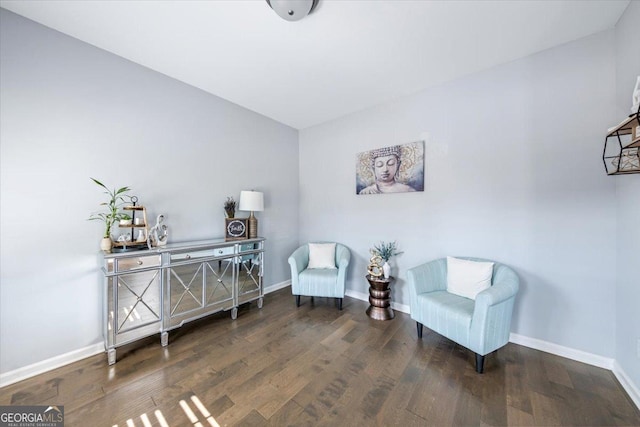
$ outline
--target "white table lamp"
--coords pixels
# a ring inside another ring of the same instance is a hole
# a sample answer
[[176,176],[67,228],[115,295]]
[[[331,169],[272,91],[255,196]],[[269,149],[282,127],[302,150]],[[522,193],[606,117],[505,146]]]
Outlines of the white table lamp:
[[248,223],[249,238],[257,238],[258,223],[254,213],[256,211],[264,211],[264,201],[262,192],[254,191],[241,191],[239,203],[239,210],[244,211],[249,211],[251,212]]

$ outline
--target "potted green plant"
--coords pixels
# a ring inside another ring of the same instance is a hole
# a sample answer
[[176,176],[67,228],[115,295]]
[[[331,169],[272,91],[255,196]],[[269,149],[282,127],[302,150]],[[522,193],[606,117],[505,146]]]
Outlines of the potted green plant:
[[372,250],[375,254],[379,255],[384,262],[382,266],[384,276],[387,280],[390,275],[390,270],[391,268],[388,262],[393,256],[399,255],[403,253],[403,252],[397,250],[397,245],[395,241],[387,243],[381,240],[380,244],[374,246]]
[[224,209],[228,218],[234,218],[235,216],[236,203],[233,197],[227,197],[227,199],[224,204]]
[[110,251],[112,246],[111,235],[110,235],[113,225],[128,216],[126,214],[118,212],[119,209],[125,202],[126,193],[131,190],[127,186],[111,190],[97,179],[91,178],[94,182],[94,183],[103,188],[108,196],[108,201],[99,204],[106,207],[106,212],[93,213],[88,220],[96,220],[103,221],[105,225],[105,229],[101,243],[101,249],[105,251]]
[[132,225],[132,217],[125,213],[121,213],[123,214],[120,214],[119,224],[122,226],[127,226]]

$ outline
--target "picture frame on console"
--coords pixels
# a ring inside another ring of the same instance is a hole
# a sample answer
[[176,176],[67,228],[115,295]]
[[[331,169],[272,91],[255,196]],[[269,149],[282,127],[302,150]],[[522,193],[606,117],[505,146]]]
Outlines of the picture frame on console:
[[248,218],[225,218],[225,241],[244,240],[248,239]]

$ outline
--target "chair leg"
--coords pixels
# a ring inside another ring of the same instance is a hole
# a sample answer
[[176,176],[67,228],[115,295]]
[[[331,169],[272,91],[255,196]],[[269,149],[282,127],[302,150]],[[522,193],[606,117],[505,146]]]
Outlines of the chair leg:
[[342,306],[343,300],[342,298],[338,298],[338,307],[341,312],[342,310]]
[[417,333],[418,338],[420,338],[421,340],[423,333],[423,325],[419,322],[416,321]]
[[300,305],[300,295],[295,295],[296,302],[296,306],[299,307]]
[[482,374],[483,373],[484,361],[485,356],[480,355],[476,353],[475,355],[476,363],[476,372],[480,374]]

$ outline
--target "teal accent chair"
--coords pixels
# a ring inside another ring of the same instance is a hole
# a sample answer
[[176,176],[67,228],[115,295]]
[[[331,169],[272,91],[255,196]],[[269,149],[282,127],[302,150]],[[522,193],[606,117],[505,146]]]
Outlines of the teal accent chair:
[[300,296],[322,297],[337,298],[338,300],[339,309],[342,310],[342,301],[345,295],[347,270],[351,257],[349,249],[342,244],[336,243],[335,260],[336,269],[307,269],[309,261],[309,246],[306,244],[296,249],[288,259],[291,269],[291,285],[292,293],[296,298],[296,306],[300,307]]
[[410,315],[416,322],[418,338],[422,338],[423,325],[475,353],[476,369],[477,373],[483,373],[484,356],[506,345],[509,340],[511,321],[515,297],[519,289],[519,279],[515,272],[505,265],[484,259],[459,257],[466,260],[485,262],[494,262],[492,281],[491,287],[479,293],[474,300],[452,294],[447,292],[447,258],[438,259],[408,270],[408,279],[410,295]]

